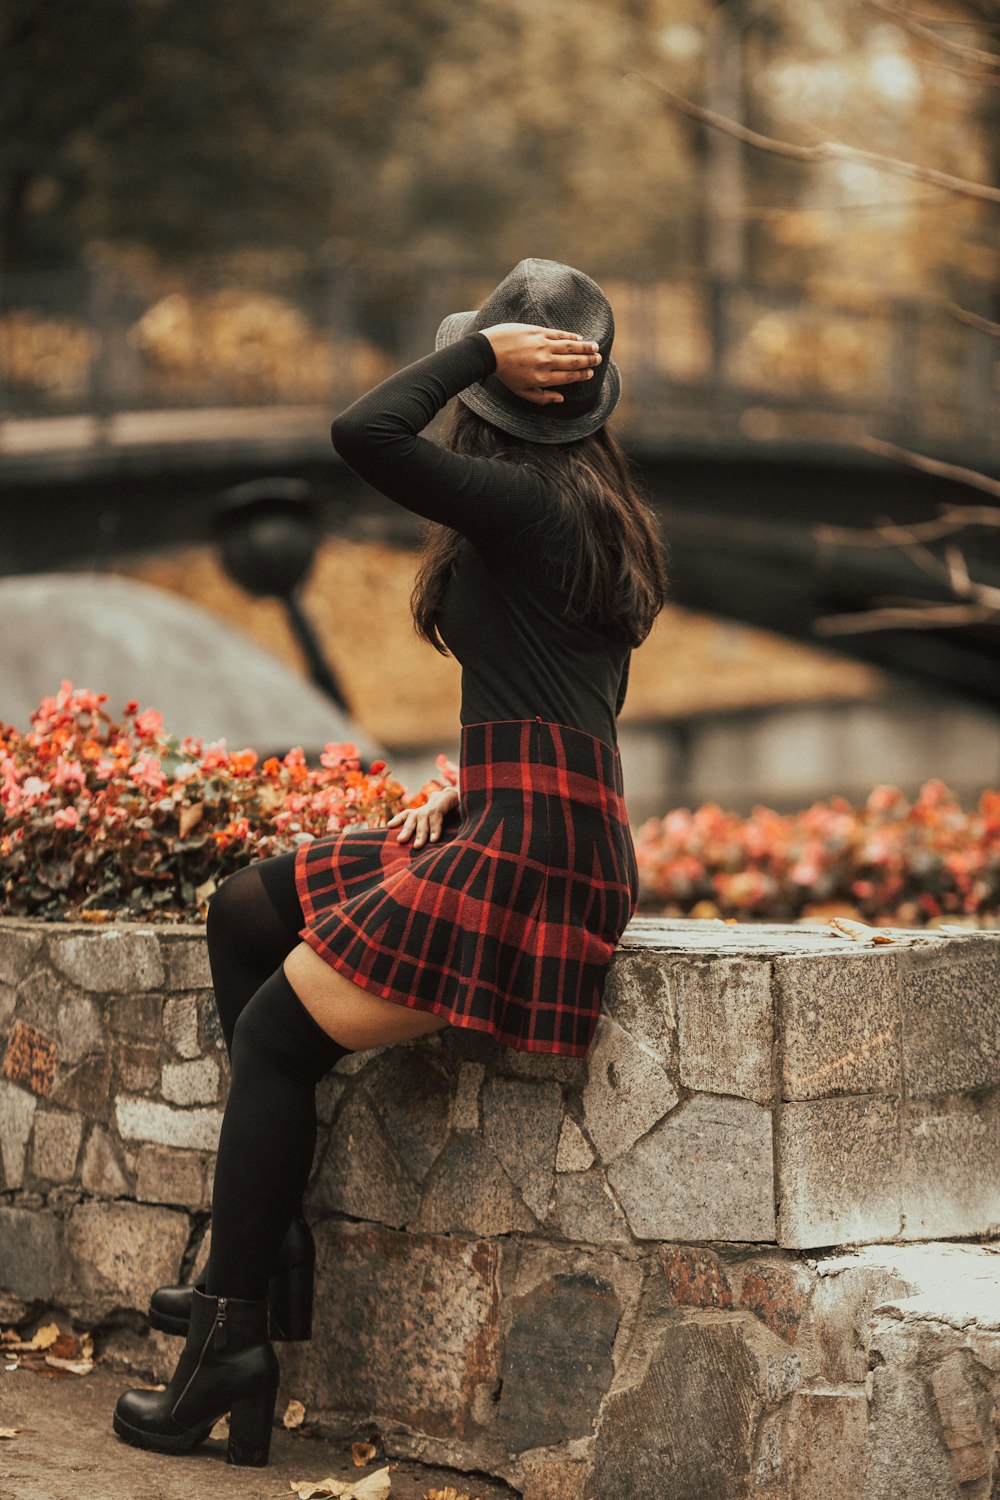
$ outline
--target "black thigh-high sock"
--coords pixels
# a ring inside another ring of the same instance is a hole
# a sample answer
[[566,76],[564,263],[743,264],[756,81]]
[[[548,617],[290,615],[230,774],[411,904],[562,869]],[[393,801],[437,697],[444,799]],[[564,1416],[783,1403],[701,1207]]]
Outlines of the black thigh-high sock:
[[301,1200],[312,1164],[316,1138],[315,1086],[347,1050],[325,1033],[299,999],[280,966],[259,987],[236,1021],[231,1054],[231,1083],[220,1136],[212,1204],[212,1244],[207,1275],[208,1295],[253,1299],[264,1298],[280,1244]]
[[294,875],[295,855],[294,851],[253,862],[229,875],[213,894],[208,907],[206,934],[216,1005],[227,1050],[231,1053],[233,1033],[240,1014],[257,989],[300,941],[298,934],[306,921],[297,895]]

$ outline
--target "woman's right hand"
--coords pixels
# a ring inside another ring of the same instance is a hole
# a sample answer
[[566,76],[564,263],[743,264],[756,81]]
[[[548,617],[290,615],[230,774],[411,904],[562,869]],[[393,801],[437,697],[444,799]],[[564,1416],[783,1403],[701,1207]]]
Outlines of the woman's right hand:
[[459,806],[459,789],[453,786],[448,786],[433,793],[422,806],[401,811],[387,821],[387,828],[399,826],[398,841],[405,842],[412,838],[414,850],[419,848],[428,841],[437,841],[440,837],[445,817]]
[[597,343],[582,339],[579,335],[535,325],[508,323],[481,330],[492,346],[497,362],[495,376],[517,396],[537,404],[561,403],[564,397],[552,387],[592,378],[594,368],[602,362]]

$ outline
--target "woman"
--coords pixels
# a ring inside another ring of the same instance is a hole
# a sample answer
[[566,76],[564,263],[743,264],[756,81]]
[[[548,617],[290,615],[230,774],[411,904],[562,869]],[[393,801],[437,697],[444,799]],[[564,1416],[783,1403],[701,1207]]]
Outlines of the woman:
[[[459,783],[375,830],[325,838],[238,871],[214,895],[208,914],[209,959],[232,1071],[217,1160],[212,1209],[212,1246],[204,1284],[156,1291],[149,1314],[155,1325],[188,1335],[177,1369],[164,1392],[129,1391],[118,1401],[114,1428],[126,1441],[165,1452],[186,1452],[230,1411],[229,1461],[266,1464],[279,1371],[269,1338],[308,1337],[313,1243],[300,1210],[316,1140],[315,1085],[345,1053],[415,1038],[451,1024],[485,1031],[503,1046],[575,1056],[585,1055],[596,1025],[605,973],[637,899],[635,861],[623,800],[615,721],[625,696],[630,650],[645,637],[664,599],[665,581],[652,517],[635,492],[619,448],[604,426],[620,395],[610,305],[591,278],[556,262],[526,259],[508,275],[479,311],[446,317],[434,353],[390,378],[334,421],[333,444],[355,471],[391,498],[434,523],[416,583],[413,606],[418,632],[440,650],[451,649],[463,665]],[[445,448],[417,435],[454,395],[461,397]]]

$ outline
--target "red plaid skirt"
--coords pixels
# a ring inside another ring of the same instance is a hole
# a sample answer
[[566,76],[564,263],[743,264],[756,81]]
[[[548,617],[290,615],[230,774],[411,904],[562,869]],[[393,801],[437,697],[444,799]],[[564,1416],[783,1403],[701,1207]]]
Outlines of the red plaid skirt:
[[460,820],[446,825],[439,840],[414,851],[411,841],[400,844],[396,829],[346,832],[300,846],[295,863],[296,886],[306,923],[299,934],[319,955],[366,990],[392,1001],[448,1018],[452,1024],[490,1033],[501,1044],[528,1051],[584,1056],[597,1023],[606,971],[637,901],[637,871],[624,802],[618,750],[581,731],[536,719],[479,723],[463,728],[460,764]]

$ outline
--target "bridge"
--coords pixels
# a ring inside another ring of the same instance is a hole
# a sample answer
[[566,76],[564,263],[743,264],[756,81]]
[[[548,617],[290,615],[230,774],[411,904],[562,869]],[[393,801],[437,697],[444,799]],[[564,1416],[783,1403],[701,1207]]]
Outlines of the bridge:
[[[936,302],[804,299],[785,290],[709,281],[609,286],[617,317],[616,355],[626,374],[618,424],[663,520],[675,601],[817,642],[816,619],[863,610],[888,597],[956,602],[950,583],[898,548],[842,545],[817,538],[817,526],[864,528],[883,517],[906,525],[933,518],[942,506],[983,500],[966,486],[872,454],[867,437],[993,475],[1000,471],[999,341],[985,324]],[[354,481],[329,448],[329,418],[385,372],[429,350],[442,309],[477,305],[492,282],[442,276],[381,292],[354,279],[309,275],[247,289],[214,283],[148,294],[108,269],[62,277],[7,277],[0,288],[0,484],[4,496],[0,570],[8,573],[98,563],[119,552],[208,536],[212,496],[234,482],[276,473],[307,479],[315,488],[331,531],[416,543],[416,522]],[[981,612],[966,625],[852,632],[825,639],[848,654],[951,687],[992,704],[1000,703],[1000,615]],[[1000,528],[975,528],[956,537],[975,581],[1000,587]],[[60,347],[71,351],[72,375],[45,374]]]

